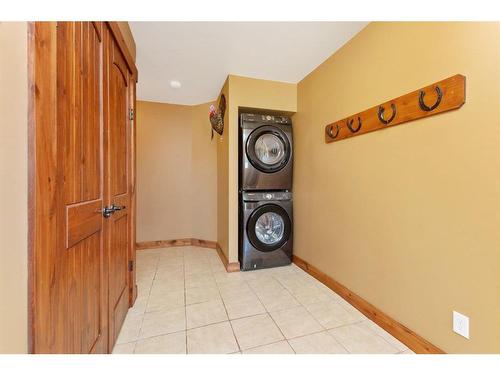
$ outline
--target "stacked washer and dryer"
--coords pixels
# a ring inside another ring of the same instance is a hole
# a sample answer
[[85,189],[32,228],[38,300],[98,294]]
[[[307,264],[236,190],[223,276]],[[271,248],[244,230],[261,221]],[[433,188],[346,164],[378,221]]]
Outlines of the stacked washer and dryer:
[[293,233],[292,177],[293,161],[292,123],[289,117],[260,114],[250,114],[246,113],[240,115],[240,165],[239,169],[240,197],[240,238],[239,259],[242,270],[250,270],[288,265],[292,262]]

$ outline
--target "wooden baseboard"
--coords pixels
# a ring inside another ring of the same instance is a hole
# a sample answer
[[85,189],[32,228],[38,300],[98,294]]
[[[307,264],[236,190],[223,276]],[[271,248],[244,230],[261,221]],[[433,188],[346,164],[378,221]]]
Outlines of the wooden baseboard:
[[196,246],[205,248],[216,249],[217,247],[217,242],[213,241],[204,240],[200,239],[191,238],[191,246]]
[[193,238],[186,238],[184,239],[164,240],[152,241],[140,242],[136,243],[136,250],[141,250],[159,248],[175,247],[190,246],[196,246],[200,247],[216,249],[217,245],[216,241],[211,241]]
[[219,256],[227,272],[239,272],[240,270],[240,264],[239,262],[235,262],[229,263],[229,262],[221,248],[218,242],[216,248]]
[[175,247],[187,246],[191,246],[191,238],[188,238],[184,239],[164,240],[152,241],[140,242],[136,243],[136,250],[141,250],[158,248]]
[[186,238],[184,239],[164,240],[152,241],[140,242],[136,243],[136,250],[142,250],[158,248],[178,247],[187,246],[196,246],[205,248],[216,249],[219,256],[224,266],[228,272],[236,272],[240,271],[240,266],[239,262],[235,262],[229,263],[225,255],[217,242],[193,238]]
[[338,294],[371,320],[407,346],[416,353],[421,354],[444,354],[445,352],[429,342],[411,330],[395,320],[356,294],[351,291],[346,287],[318,269],[294,254],[293,261],[296,265],[321,282]]

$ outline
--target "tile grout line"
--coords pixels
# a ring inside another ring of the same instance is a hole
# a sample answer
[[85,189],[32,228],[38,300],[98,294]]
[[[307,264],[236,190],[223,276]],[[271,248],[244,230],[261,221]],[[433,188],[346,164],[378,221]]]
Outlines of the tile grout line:
[[[369,330],[377,336],[383,339],[388,345],[397,350],[398,350],[398,352],[394,353],[397,354],[398,354],[410,349],[407,346],[407,349],[401,351],[400,352],[398,348],[392,344],[383,336],[374,330],[373,330],[368,327]],[[364,322],[365,321],[361,321],[353,324],[360,324]],[[392,335],[390,336],[397,340],[398,339],[394,338]],[[368,319],[368,321],[372,321],[370,320]],[[376,324],[375,322],[374,324]]]
[[[263,306],[266,311],[266,313],[270,318],[273,322],[280,332],[284,339],[290,347],[294,353],[295,355],[296,353],[295,351],[288,341],[282,330],[276,322],[268,309],[262,301],[256,292],[254,290],[254,294],[255,294],[257,298]],[[278,280],[278,282],[283,288],[283,286]],[[252,290],[253,288],[249,285]]]
[[185,331],[184,329],[185,337],[185,353],[187,356],[188,352],[188,348],[187,329],[187,305],[186,284],[185,261],[184,252],[182,253],[183,261],[183,271],[184,291],[184,302],[185,322]]
[[234,328],[229,317],[228,311],[222,295],[220,289],[219,283],[216,282],[217,288],[223,305],[226,313],[226,315],[228,318],[229,324],[233,333],[233,337],[234,337],[238,347],[239,351],[241,352],[242,350],[239,342],[234,331]]
[[[194,327],[188,330],[192,330],[200,328],[218,324],[223,323],[227,321],[229,324],[231,328],[233,335],[234,338],[238,348],[238,351],[241,351],[241,349],[233,328],[231,324],[229,319],[229,315],[220,291],[219,285],[216,280],[214,274],[211,264],[209,264],[210,273],[214,280],[220,300],[224,308],[224,310],[226,314],[227,320],[216,322],[211,323],[197,327]],[[207,301],[204,301],[192,304],[190,306],[203,303],[210,302],[211,300]],[[187,330],[188,332],[187,325],[187,315],[186,318],[186,342],[187,340]],[[187,299],[185,302],[187,303]],[[187,343],[186,346],[187,348]]]
[[[333,328],[328,329],[328,328],[325,329],[330,336],[343,347],[345,348],[348,353],[351,353],[347,349],[341,342],[331,335],[328,331],[331,330],[347,326],[358,325],[370,319],[363,315],[364,319],[356,322],[351,323],[347,323]],[[355,307],[339,295],[333,291],[341,300],[341,302],[331,297],[331,301],[335,302],[345,311],[350,314],[350,311],[345,307],[344,307],[342,302],[347,303],[350,307],[356,308]],[[371,330],[372,333],[381,338],[390,346],[395,349],[400,350],[397,348],[389,342],[384,337],[373,330]],[[297,273],[307,275],[307,273],[298,267]],[[300,303],[305,309],[309,312],[306,306],[302,303]],[[318,286],[315,286],[316,289],[321,290]],[[318,281],[321,285],[325,286],[326,285]],[[361,314],[362,314],[359,310],[355,309]],[[320,304],[321,302],[315,302]],[[396,353],[401,353],[400,351]]]
[[[261,313],[253,315],[238,318],[232,320],[238,320],[261,315],[266,315],[270,317],[270,318],[276,326],[281,333],[283,337],[283,340],[279,340],[269,343],[245,349],[246,350],[253,349],[259,347],[276,343],[285,340],[286,342],[286,338],[280,328],[271,316],[265,305],[251,286],[247,280],[243,280],[244,282],[249,288],[262,305],[265,311],[265,313]],[[240,351],[243,355],[243,349],[240,348]],[[293,350],[295,354],[295,352],[292,347],[292,352]],[[231,319],[230,323],[232,327]],[[234,328],[233,331],[234,333]],[[239,342],[238,345],[239,347]]]
[[[351,353],[350,352],[347,348],[328,332],[328,329],[323,326],[309,311],[300,301],[297,301],[301,307],[303,307],[308,313],[323,329],[322,331],[315,332],[315,333],[324,332],[334,339],[334,341],[338,343],[347,353]],[[292,296],[293,297],[294,297],[292,292],[287,289],[285,285],[278,279],[273,276],[276,281],[289,291]],[[292,338],[290,339],[294,339],[306,336],[314,333],[309,334]],[[293,349],[293,346],[289,343],[289,339],[286,339],[288,343],[295,353],[295,349]],[[301,273],[296,271],[295,269],[295,273],[299,274]]]
[[[137,344],[140,341],[157,337],[162,336],[173,333],[178,333],[182,331],[177,331],[163,334],[150,336],[142,338],[141,339],[140,334],[142,331],[142,327],[146,314],[151,313],[159,312],[160,311],[165,311],[163,310],[158,310],[147,312],[147,307],[149,304],[149,300],[150,300],[153,287],[155,280],[159,281],[161,279],[156,279],[156,276],[159,268],[159,264],[161,259],[161,254],[162,253],[158,252],[157,260],[156,262],[155,273],[151,282],[151,287],[150,285],[148,296],[148,300],[146,304],[146,308],[143,314],[142,315],[141,326],[140,328],[138,337],[133,341],[127,342],[129,343],[133,343]],[[135,346],[134,348],[134,354],[135,352]]]
[[[283,340],[279,340],[275,342],[283,341],[287,341],[291,348],[291,346],[288,341],[289,341],[284,335],[280,327],[276,323],[272,317],[269,311],[262,302],[262,301],[258,295],[255,291],[255,289],[251,287],[247,280],[243,280],[243,283],[247,285],[263,306],[266,312],[265,312],[272,320],[276,325],[280,331],[283,335]],[[270,275],[271,278],[276,281],[281,285],[283,289],[288,291],[292,297],[301,306],[305,308],[303,304],[296,300],[292,293],[284,286],[280,280],[275,277],[275,275]],[[255,314],[248,316],[234,319],[230,320],[228,316],[228,320],[232,328],[231,320],[237,320],[255,316],[259,315],[263,315],[263,313],[258,313],[260,314]],[[224,306],[227,314],[228,315],[227,310],[222,296],[220,293],[219,283],[215,282],[218,288],[219,295]],[[194,329],[204,327],[220,323],[219,321],[214,323],[208,324],[203,326],[191,328]],[[240,346],[233,329],[233,334],[240,350],[241,350]],[[292,339],[303,337],[312,334],[311,333],[307,334],[291,338]],[[162,334],[161,335],[157,335],[149,337],[148,338],[163,336],[168,334]],[[177,331],[175,332],[167,333],[169,334],[181,332],[183,331]],[[298,273],[295,269],[293,273]],[[263,344],[268,345],[273,343]],[[322,325],[318,321],[318,324]],[[185,330],[187,332],[187,326]],[[322,330],[326,332],[326,329]],[[264,346],[262,345],[258,346],[255,347]],[[247,349],[253,349],[253,347]],[[213,270],[211,270],[213,275]],[[187,288],[184,288],[184,292],[185,290]],[[155,278],[153,281],[157,279]],[[314,321],[315,320],[313,316]],[[159,264],[159,259],[158,262]],[[199,302],[202,303],[204,302]],[[282,309],[285,310],[287,309]],[[278,310],[281,311],[283,310]],[[187,321],[187,316],[186,319]],[[334,327],[337,328],[339,327]],[[186,346],[187,348],[187,343]],[[293,346],[292,349],[293,351]]]
[[[332,335],[329,332],[329,330],[331,330],[326,328],[318,321],[319,324],[323,327],[324,327],[325,329],[325,333],[328,335],[346,351],[346,353],[351,354],[352,354],[344,344],[338,340]],[[355,324],[357,323],[347,323],[349,324],[342,325],[338,327],[330,328],[333,329],[338,328],[344,326]],[[307,311],[312,315],[304,304],[300,303],[304,308]],[[296,271],[300,274],[301,273],[307,274],[301,268],[300,271]],[[346,309],[343,310],[349,313]],[[316,287],[317,286],[314,286],[318,289],[320,289]]]
[[[149,336],[142,339],[135,340],[127,342],[122,343],[119,345],[129,344],[148,339],[184,332],[206,327],[226,322],[232,323],[231,322],[244,319],[261,315],[267,315],[268,313],[266,312],[238,318],[232,320],[228,320],[206,324],[206,325],[195,327],[188,329],[178,330],[176,331]],[[288,339],[285,337],[282,339],[271,343],[259,345],[247,349],[251,349],[263,346],[282,341],[288,341],[300,338],[319,333],[326,333],[331,336],[328,332],[328,330],[332,330],[338,328],[359,324],[359,323],[353,323],[347,324],[340,326],[334,328],[328,329],[323,328],[323,330],[302,335],[292,337]],[[406,349],[397,353],[401,353],[409,349]],[[332,338],[337,342],[338,342],[333,336]],[[338,343],[343,346],[340,342]]]
[[[157,272],[160,259],[160,254],[158,257],[158,260],[156,261],[155,274],[153,277],[149,291],[145,310],[148,310],[147,309],[148,304],[149,306],[149,301],[151,296],[152,286],[156,277],[156,274]],[[137,339],[134,343],[134,347],[133,352],[135,355],[135,351],[137,344],[137,343],[139,340],[140,335],[142,331],[142,328],[144,321],[146,313],[146,311],[142,315],[142,317],[138,335]]]
[[[315,321],[322,327],[321,331],[306,334],[288,339],[284,336],[283,332],[271,315],[271,313],[265,305],[254,287],[250,286],[250,281],[245,278],[242,279],[242,284],[246,286],[258,300],[264,308],[265,312],[254,314],[233,319],[229,319],[227,307],[221,292],[220,288],[223,283],[217,282],[214,274],[216,273],[212,267],[213,263],[209,261],[210,271],[210,275],[214,278],[219,297],[223,305],[235,339],[240,352],[243,352],[234,331],[232,321],[243,319],[265,314],[269,316],[272,321],[276,325],[283,336],[283,340],[278,340],[270,343],[259,345],[244,350],[250,350],[283,341],[287,342],[291,349],[295,352],[289,341],[295,339],[318,333],[325,332],[336,342],[345,349],[347,353],[351,353],[346,347],[327,331],[343,327],[362,324],[365,320],[345,324],[332,328],[325,328],[309,311],[305,304],[297,300],[295,296],[283,283],[280,279],[281,274],[275,274],[271,273],[269,277],[280,285],[283,289],[287,291],[300,307],[304,308],[312,318]],[[123,344],[134,344],[134,353],[136,348],[136,344],[143,339],[149,339],[181,332],[184,332],[186,336],[186,354],[187,352],[187,332],[191,330],[222,323],[223,322],[216,322],[197,327],[191,329],[187,329],[187,292],[185,268],[186,270],[184,251],[182,253],[183,260],[184,286],[184,306],[186,326],[184,330],[160,334],[141,339],[140,334],[142,331],[146,310],[142,315],[139,332],[139,336],[136,340],[120,343]],[[157,281],[158,271],[160,267],[161,252],[158,252],[154,274],[149,290],[146,306],[149,304],[154,283]],[[370,330],[370,332],[380,338],[398,352],[394,354],[404,353],[410,349],[400,350],[392,344],[384,337],[374,330]],[[290,274],[302,276],[306,272],[295,267]],[[330,296],[329,300],[336,302],[340,305],[343,310],[349,313],[349,310],[345,307],[334,298]],[[316,290],[323,292],[322,288],[318,285],[313,285]],[[204,301],[188,305],[190,306],[203,303],[208,301]],[[281,309],[279,310],[273,310],[273,312],[282,311],[287,309]],[[160,309],[152,312],[160,311],[164,310]],[[285,272],[284,276],[288,276]],[[220,263],[220,258],[217,262]],[[252,280],[259,280],[257,278]]]

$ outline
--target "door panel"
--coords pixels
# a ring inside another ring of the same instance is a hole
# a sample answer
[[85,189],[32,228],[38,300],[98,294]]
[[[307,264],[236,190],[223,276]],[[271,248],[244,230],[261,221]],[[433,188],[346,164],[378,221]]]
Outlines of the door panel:
[[[55,88],[51,91],[40,85],[34,102],[38,105],[45,104],[45,115],[37,125],[40,129],[36,137],[44,137],[51,142],[44,144],[37,139],[37,160],[42,160],[48,154],[53,156],[50,175],[42,166],[37,166],[37,181],[48,181],[47,188],[55,191],[49,206],[37,206],[37,210],[48,212],[48,217],[52,217],[50,231],[37,229],[35,236],[38,241],[38,252],[34,261],[36,265],[35,280],[36,285],[34,301],[36,316],[33,322],[35,331],[34,351],[40,353],[88,353],[92,351],[107,352],[107,308],[105,294],[107,287],[104,275],[104,249],[102,241],[102,217],[98,211],[102,204],[102,187],[103,173],[101,165],[102,158],[100,73],[101,69],[101,43],[90,23],[59,22],[38,24],[35,34],[44,39],[37,39],[47,50],[46,58],[39,57],[46,64],[34,79],[51,81]],[[37,203],[43,202],[40,196],[45,192],[39,188]],[[51,111],[54,106],[56,115],[49,117],[46,113]],[[88,160],[97,161],[90,168]],[[44,216],[37,216],[41,222]],[[86,51],[96,51],[89,55]]]
[[130,150],[130,124],[128,116],[129,74],[123,57],[114,39],[110,37],[108,42],[109,46],[105,49],[109,52],[107,65],[108,103],[108,120],[105,125],[107,137],[106,158],[109,170],[106,181],[107,204],[121,207],[106,222],[109,234],[109,325],[110,329],[109,340],[109,346],[112,347],[117,338],[129,307],[130,300],[129,295],[132,289],[129,285],[129,251],[131,244],[130,207],[130,195],[129,186],[127,182],[130,164],[127,150]]
[[71,330],[70,332],[72,339],[72,346],[71,352],[76,353],[89,353],[93,351],[94,346],[101,346],[99,352],[103,352],[104,345],[103,338],[101,302],[101,294],[103,291],[101,279],[100,261],[101,255],[98,249],[102,248],[101,232],[97,232],[74,246],[68,249],[69,293],[69,314]]
[[67,242],[67,248],[70,248],[79,242],[97,232],[100,232],[102,228],[102,216],[100,212],[102,205],[102,201],[100,198],[99,200],[87,202],[80,204],[71,205],[67,206],[67,223],[68,227]]
[[127,246],[127,215],[121,215],[121,217],[113,217],[112,227],[113,237],[111,241],[110,253],[112,272],[110,274],[110,301],[114,301],[116,303],[127,286],[126,280],[127,272],[127,252],[125,250]]
[[69,83],[66,100],[60,103],[67,109],[68,119],[63,122],[66,142],[61,145],[68,156],[64,161],[65,171],[64,182],[66,223],[65,234],[65,256],[67,257],[69,322],[68,333],[70,337],[71,353],[90,353],[96,345],[105,351],[107,342],[105,328],[106,315],[104,277],[104,248],[102,240],[103,218],[100,212],[102,205],[102,191],[103,171],[101,166],[102,154],[101,119],[101,40],[92,23],[86,22],[68,23],[58,24],[58,31],[73,43],[67,41],[65,46],[67,62],[64,80]]
[[102,179],[97,177],[102,174],[101,135],[102,131],[101,126],[102,105],[101,94],[101,46],[100,37],[96,28],[93,23],[85,22],[83,30],[84,34],[83,72],[83,92],[86,99],[82,101],[83,105],[83,113],[84,121],[82,129],[83,146],[82,159],[82,195],[84,200],[91,200],[101,197],[102,191]]
[[114,196],[127,193],[127,121],[127,88],[128,84],[127,71],[125,70],[125,63],[116,45],[113,40],[112,57],[112,61],[110,72],[110,92],[112,116],[110,118],[110,154],[111,168],[110,172],[111,184],[111,194]]
[[82,23],[59,22],[57,26],[58,40],[58,60],[57,64],[58,74],[58,92],[60,99],[59,111],[65,114],[64,123],[65,128],[64,161],[64,192],[66,204],[77,203],[82,200],[82,158],[83,154],[82,145],[82,104],[83,100],[82,89],[82,79],[81,75],[82,67]]
[[112,267],[110,275],[110,297],[112,312],[112,330],[115,341],[117,338],[129,307],[128,288],[128,281],[127,279],[128,269],[127,265],[128,261],[128,254],[127,250],[128,240],[128,214],[123,214],[113,218],[112,230],[113,234],[110,256],[112,260]]

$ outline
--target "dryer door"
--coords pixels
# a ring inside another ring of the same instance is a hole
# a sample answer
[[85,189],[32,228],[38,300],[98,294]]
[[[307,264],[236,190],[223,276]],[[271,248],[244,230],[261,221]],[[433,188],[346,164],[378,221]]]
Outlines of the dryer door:
[[290,158],[290,143],[284,132],[277,127],[264,125],[254,130],[249,136],[246,145],[246,153],[249,160],[254,167],[263,172],[268,173],[273,173],[278,171],[285,167]]
[[250,216],[247,222],[247,234],[250,241],[255,248],[260,251],[265,252],[273,251],[283,246],[289,240],[291,233],[291,221],[289,216],[283,208],[275,204],[266,204],[257,208]]

